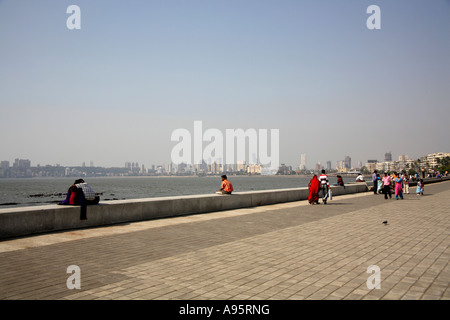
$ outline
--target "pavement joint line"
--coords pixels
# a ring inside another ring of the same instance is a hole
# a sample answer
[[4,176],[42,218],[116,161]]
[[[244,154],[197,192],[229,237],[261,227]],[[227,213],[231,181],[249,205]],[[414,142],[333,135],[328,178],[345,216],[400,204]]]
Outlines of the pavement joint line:
[[[307,200],[296,201],[248,208],[243,208],[216,212],[197,214],[183,216],[132,222],[121,224],[81,229],[77,229],[32,235],[15,238],[0,240],[0,253],[26,249],[82,239],[114,235],[174,225],[234,217],[250,214],[255,214],[275,210],[280,210],[302,206],[309,205]],[[338,196],[333,197],[333,202],[360,197],[369,196],[373,194],[373,192],[358,193]]]

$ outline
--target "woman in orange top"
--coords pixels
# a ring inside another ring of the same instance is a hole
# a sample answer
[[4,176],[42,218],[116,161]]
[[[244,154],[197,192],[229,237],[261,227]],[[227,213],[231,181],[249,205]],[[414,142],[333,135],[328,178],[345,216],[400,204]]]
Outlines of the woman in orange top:
[[217,191],[217,193],[227,194],[231,194],[233,190],[233,187],[231,183],[227,180],[227,176],[225,175],[221,175],[222,181],[220,190]]

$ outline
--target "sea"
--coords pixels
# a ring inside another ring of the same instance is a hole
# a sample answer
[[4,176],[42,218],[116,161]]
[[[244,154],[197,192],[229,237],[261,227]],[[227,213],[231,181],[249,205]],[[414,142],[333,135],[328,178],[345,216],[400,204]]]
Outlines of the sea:
[[[88,177],[84,179],[100,197],[100,202],[115,200],[147,198],[185,195],[212,194],[220,188],[221,180],[220,176],[205,176],[201,177],[185,176],[130,176],[128,177]],[[40,177],[38,178],[6,178],[0,179],[0,208],[52,204],[56,204],[65,199],[69,186],[73,184],[76,178],[50,178]],[[289,176],[246,176],[239,175],[235,176],[228,176],[228,180],[232,183],[235,192],[307,187],[311,177],[293,175]],[[345,183],[354,182],[355,177],[343,177]],[[336,177],[330,176],[330,184],[336,183]]]

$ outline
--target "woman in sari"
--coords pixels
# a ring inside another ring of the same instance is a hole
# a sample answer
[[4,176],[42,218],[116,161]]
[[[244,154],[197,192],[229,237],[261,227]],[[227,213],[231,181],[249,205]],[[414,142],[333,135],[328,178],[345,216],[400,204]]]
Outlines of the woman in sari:
[[399,174],[395,173],[394,172],[395,190],[395,197],[398,201],[400,196],[401,199],[403,199],[403,195],[402,188],[403,180],[400,176]]
[[320,182],[315,174],[312,179],[310,181],[308,187],[309,185],[309,191],[308,200],[310,204],[313,204],[318,203],[319,196]]

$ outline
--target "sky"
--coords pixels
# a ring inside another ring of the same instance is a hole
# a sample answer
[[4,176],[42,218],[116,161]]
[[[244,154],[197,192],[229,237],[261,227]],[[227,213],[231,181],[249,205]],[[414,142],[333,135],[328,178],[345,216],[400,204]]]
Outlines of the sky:
[[[393,1],[365,0],[150,0],[144,1],[0,0],[0,160],[29,159],[32,165],[58,164],[78,167],[84,162],[105,167],[122,167],[127,162],[137,162],[146,166],[170,163],[172,150],[178,143],[170,140],[173,131],[183,127],[194,134],[194,121],[202,121],[203,129],[256,129],[279,130],[279,161],[297,167],[302,153],[307,155],[308,167],[331,161],[333,167],[347,156],[352,157],[352,165],[372,159],[383,161],[385,152],[391,151],[394,159],[405,154],[414,159],[429,153],[450,151],[449,127],[450,105],[450,0],[399,0]],[[370,4],[380,7],[380,29],[369,29],[366,22],[374,12],[366,13]],[[66,9],[72,4],[80,8],[80,29],[68,29],[67,21],[73,14]]]

